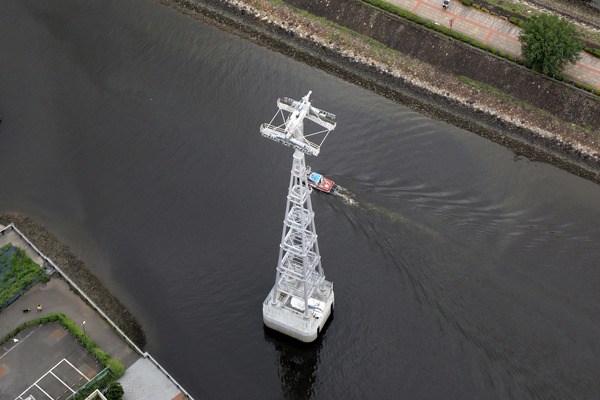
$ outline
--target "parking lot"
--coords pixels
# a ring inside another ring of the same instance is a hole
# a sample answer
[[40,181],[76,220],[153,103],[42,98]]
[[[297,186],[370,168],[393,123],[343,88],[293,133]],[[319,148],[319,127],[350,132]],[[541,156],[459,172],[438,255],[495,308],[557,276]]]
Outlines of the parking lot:
[[57,321],[44,325],[32,327],[22,332],[16,337],[17,341],[11,340],[0,349],[0,399],[12,399],[19,400],[32,399],[64,400],[101,371],[103,367],[77,343]]

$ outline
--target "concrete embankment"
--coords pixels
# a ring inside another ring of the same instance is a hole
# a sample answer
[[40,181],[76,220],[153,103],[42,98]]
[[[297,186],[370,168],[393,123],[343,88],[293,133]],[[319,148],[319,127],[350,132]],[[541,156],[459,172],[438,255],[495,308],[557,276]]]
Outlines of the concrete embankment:
[[82,261],[75,256],[68,247],[64,245],[42,225],[27,217],[17,214],[0,215],[0,224],[7,225],[13,223],[48,257],[61,267],[66,274],[108,315],[137,346],[143,349],[146,344],[145,334],[137,320],[129,311],[87,268]]
[[[381,36],[394,36],[397,43],[412,41],[407,46],[425,43],[430,45],[420,47],[420,52],[433,60],[441,54],[450,54],[458,59],[464,58],[466,53],[472,62],[465,64],[478,74],[477,79],[485,82],[485,76],[500,72],[506,82],[514,83],[516,78],[511,74],[519,70],[519,80],[525,85],[521,88],[521,95],[529,95],[539,89],[539,104],[530,98],[533,109],[500,99],[484,90],[455,85],[457,72],[469,76],[469,70],[452,71],[452,67],[432,65],[418,58],[403,59],[404,66],[389,65],[361,54],[361,48],[344,49],[330,31],[321,31],[326,24],[313,18],[305,18],[291,7],[279,6],[265,0],[224,1],[158,0],[163,4],[283,54],[373,91],[431,117],[442,120],[490,139],[532,160],[550,163],[590,180],[600,183],[600,159],[593,143],[596,137],[571,134],[572,118],[581,124],[596,118],[597,100],[568,89],[516,65],[510,66],[499,59],[430,32],[409,22],[383,15],[381,11],[356,1],[328,0],[292,0],[288,1],[344,26],[343,18],[347,19],[348,26],[359,31],[366,37],[373,37],[381,24]],[[397,30],[411,32],[399,41],[387,23],[396,25]],[[367,7],[360,11],[340,11],[339,7],[347,7],[350,3],[358,7]],[[556,117],[565,109],[569,111],[562,120]],[[368,27],[366,31],[360,31],[360,25]],[[390,22],[379,24],[388,18]]]

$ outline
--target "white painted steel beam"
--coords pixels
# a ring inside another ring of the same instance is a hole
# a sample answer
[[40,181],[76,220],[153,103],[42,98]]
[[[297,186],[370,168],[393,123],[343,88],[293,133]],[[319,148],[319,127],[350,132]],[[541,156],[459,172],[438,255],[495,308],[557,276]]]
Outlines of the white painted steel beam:
[[[270,124],[261,124],[260,131],[263,136],[295,149],[291,171],[275,281],[273,288],[263,303],[263,320],[267,326],[304,342],[309,342],[315,340],[333,309],[334,298],[333,285],[326,280],[322,266],[310,195],[312,191],[307,178],[311,171],[305,161],[305,154],[316,156],[320,153],[320,147],[330,131],[336,127],[335,115],[311,106],[309,93],[300,101],[284,98],[278,99],[277,104],[279,110]],[[326,129],[306,136],[304,123],[305,118]],[[319,144],[313,142],[306,137],[325,132],[325,136]],[[275,126],[272,122],[279,114],[284,118],[283,123]]]

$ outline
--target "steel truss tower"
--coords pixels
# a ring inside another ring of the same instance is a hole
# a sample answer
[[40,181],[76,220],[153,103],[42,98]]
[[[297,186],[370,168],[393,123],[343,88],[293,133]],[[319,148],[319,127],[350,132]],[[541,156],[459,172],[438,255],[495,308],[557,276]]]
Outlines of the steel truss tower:
[[[336,124],[334,115],[311,106],[309,93],[300,101],[285,98],[277,100],[279,111],[270,123],[261,125],[261,135],[295,149],[293,159],[275,281],[273,288],[263,303],[263,320],[267,326],[304,342],[310,342],[316,339],[333,310],[334,301],[333,284],[326,279],[322,268],[311,200],[312,189],[309,185],[307,178],[311,171],[305,162],[305,154],[317,156],[323,143],[330,131],[334,129]],[[304,134],[304,119],[314,122],[321,130],[311,134]],[[323,135],[320,145],[310,141],[315,135]],[[278,126],[272,124],[280,113],[284,123]]]

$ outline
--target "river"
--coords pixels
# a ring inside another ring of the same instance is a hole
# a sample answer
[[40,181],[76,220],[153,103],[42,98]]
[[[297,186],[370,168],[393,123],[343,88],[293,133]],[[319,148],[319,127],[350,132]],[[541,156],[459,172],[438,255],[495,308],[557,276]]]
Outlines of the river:
[[[475,135],[421,115],[367,91],[148,1],[11,0],[0,3],[0,114],[0,213],[19,212],[38,220],[67,244],[139,319],[148,337],[148,349],[196,399],[390,399],[600,399],[600,269],[600,187],[548,165],[532,162]],[[311,90],[315,105],[337,115],[338,125],[324,144],[320,157],[307,159],[309,164],[341,185],[340,196],[312,194],[325,276],[335,284],[336,314],[321,340],[304,346],[263,329],[261,303],[273,285],[292,151],[260,136],[258,127],[274,115],[278,96],[301,97]]]

